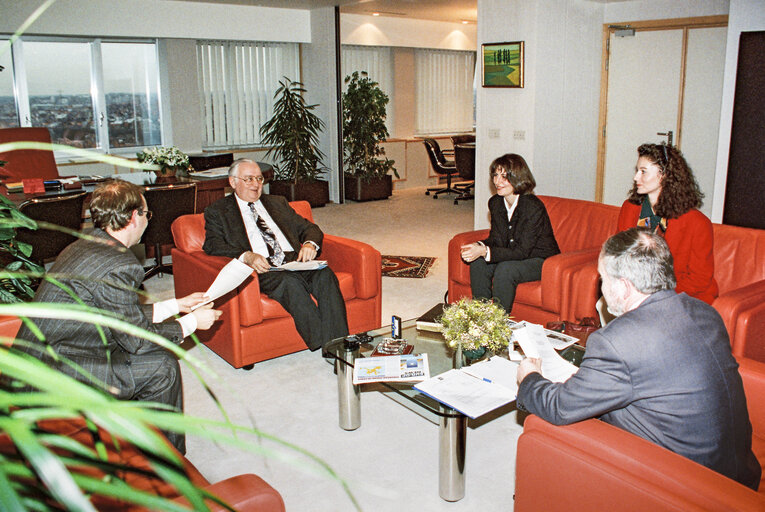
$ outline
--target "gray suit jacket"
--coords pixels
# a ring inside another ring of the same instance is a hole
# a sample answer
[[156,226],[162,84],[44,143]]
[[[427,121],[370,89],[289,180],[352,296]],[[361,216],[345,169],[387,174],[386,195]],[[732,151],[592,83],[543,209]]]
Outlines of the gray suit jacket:
[[[213,255],[237,258],[243,253],[252,250],[240,211],[234,194],[230,194],[207,207],[204,212],[206,236],[203,248],[206,253]],[[323,234],[318,226],[310,222],[295,212],[289,205],[284,197],[264,194],[259,198],[269,214],[295,250],[299,250],[301,244],[307,241],[312,241],[321,247]]]
[[[131,324],[161,335],[175,343],[182,342],[182,329],[178,321],[172,320],[156,324],[152,322],[153,306],[139,304],[139,296],[135,291],[143,280],[144,270],[134,254],[102,230],[97,229],[91,234],[105,244],[82,239],[68,246],[57,258],[49,273],[59,274],[59,278],[85,305],[115,313]],[[137,368],[142,368],[137,359],[143,355],[147,357],[163,349],[150,341],[103,326],[106,346],[95,325],[76,321],[32,318],[46,336],[49,344],[56,352],[80,365],[100,380],[118,385],[123,378],[130,381],[127,387],[132,387]],[[78,303],[65,291],[50,282],[43,282],[35,294],[35,302],[66,303]],[[56,364],[47,354],[44,359],[66,373],[79,379],[84,379],[67,365]],[[37,340],[28,328],[22,327],[18,335],[21,340]],[[123,371],[125,364],[133,364],[132,374]],[[38,355],[37,349],[21,349]]]
[[589,337],[584,358],[578,372],[565,383],[555,384],[534,373],[526,377],[519,387],[518,404],[547,421],[560,425],[596,417],[682,455],[755,489],[760,481],[760,467],[751,449],[752,431],[738,365],[732,355],[728,336],[719,314],[710,306],[699,300],[668,290],[653,294],[637,308],[622,315]]

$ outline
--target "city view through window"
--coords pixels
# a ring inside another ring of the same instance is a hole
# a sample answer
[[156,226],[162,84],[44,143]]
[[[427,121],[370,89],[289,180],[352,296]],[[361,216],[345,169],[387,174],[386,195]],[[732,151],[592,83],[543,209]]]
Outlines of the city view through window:
[[[0,73],[0,127],[29,126],[48,127],[53,142],[81,148],[96,148],[108,151],[119,148],[161,145],[161,123],[158,92],[158,69],[155,44],[151,43],[36,41],[22,41],[23,73],[12,67],[10,56],[7,52],[0,57],[0,65],[6,69]],[[14,71],[19,93],[15,96],[13,87]],[[92,62],[100,63],[93,69]]]

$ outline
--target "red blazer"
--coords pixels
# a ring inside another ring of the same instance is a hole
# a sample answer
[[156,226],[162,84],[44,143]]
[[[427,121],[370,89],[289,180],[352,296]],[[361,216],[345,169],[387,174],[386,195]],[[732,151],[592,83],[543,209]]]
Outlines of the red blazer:
[[[676,291],[685,293],[711,304],[718,295],[718,286],[714,278],[713,235],[713,229],[710,220],[697,209],[693,209],[677,218],[668,220],[667,227],[664,237],[673,256],[675,273],[677,281]],[[642,207],[625,200],[621,208],[618,221],[618,232],[636,226]]]

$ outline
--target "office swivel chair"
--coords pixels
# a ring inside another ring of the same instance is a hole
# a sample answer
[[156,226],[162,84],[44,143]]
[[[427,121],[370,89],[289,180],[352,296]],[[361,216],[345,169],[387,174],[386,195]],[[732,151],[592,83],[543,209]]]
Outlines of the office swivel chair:
[[195,213],[196,201],[196,184],[191,184],[174,184],[163,186],[147,187],[144,193],[148,210],[152,212],[152,217],[143,236],[142,241],[147,248],[153,248],[155,262],[153,266],[145,268],[145,280],[157,274],[161,277],[163,273],[172,274],[172,264],[163,264],[162,245],[173,245],[173,239],[171,231],[171,225],[174,220],[183,215]]
[[430,195],[430,192],[434,192],[433,196],[436,200],[439,194],[450,193],[461,194],[460,190],[453,188],[451,184],[452,176],[457,174],[456,162],[445,159],[437,142],[433,139],[427,138],[423,140],[429,159],[434,171],[441,176],[446,176],[447,182],[445,187],[430,187],[426,189],[426,195]]
[[[4,167],[0,168],[0,176],[7,178],[9,182],[35,178],[52,180],[60,178],[53,151],[25,149],[0,153],[0,159],[7,162]],[[51,143],[51,136],[47,128],[31,127],[24,127],[20,128],[8,128],[0,129],[0,144],[12,142],[38,142]]]
[[455,135],[451,136],[453,146],[456,146],[457,144],[474,143],[476,142],[476,138],[475,134],[464,134],[460,135]]
[[[83,206],[87,192],[81,191],[72,193],[53,196],[44,196],[26,201],[19,206],[19,210],[32,219],[64,227],[76,231],[81,231]],[[24,228],[19,228],[17,234],[17,240],[31,244],[33,248],[30,259],[42,265],[49,260],[54,259],[67,246],[78,239],[74,236],[60,231],[44,229],[31,230]]]
[[455,184],[455,188],[461,192],[461,195],[457,196],[454,201],[455,206],[461,200],[474,199],[473,191],[475,184],[475,147],[458,144],[454,146],[456,167],[460,178],[465,181],[463,183]]

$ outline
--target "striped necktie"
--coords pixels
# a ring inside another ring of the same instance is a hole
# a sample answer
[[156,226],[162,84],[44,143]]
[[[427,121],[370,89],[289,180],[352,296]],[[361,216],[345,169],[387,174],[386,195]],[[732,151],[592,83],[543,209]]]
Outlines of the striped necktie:
[[269,263],[273,266],[279,266],[284,262],[285,256],[281,247],[272,230],[268,226],[262,216],[257,213],[254,202],[249,202],[248,205],[256,221],[256,223],[267,246],[269,255]]

